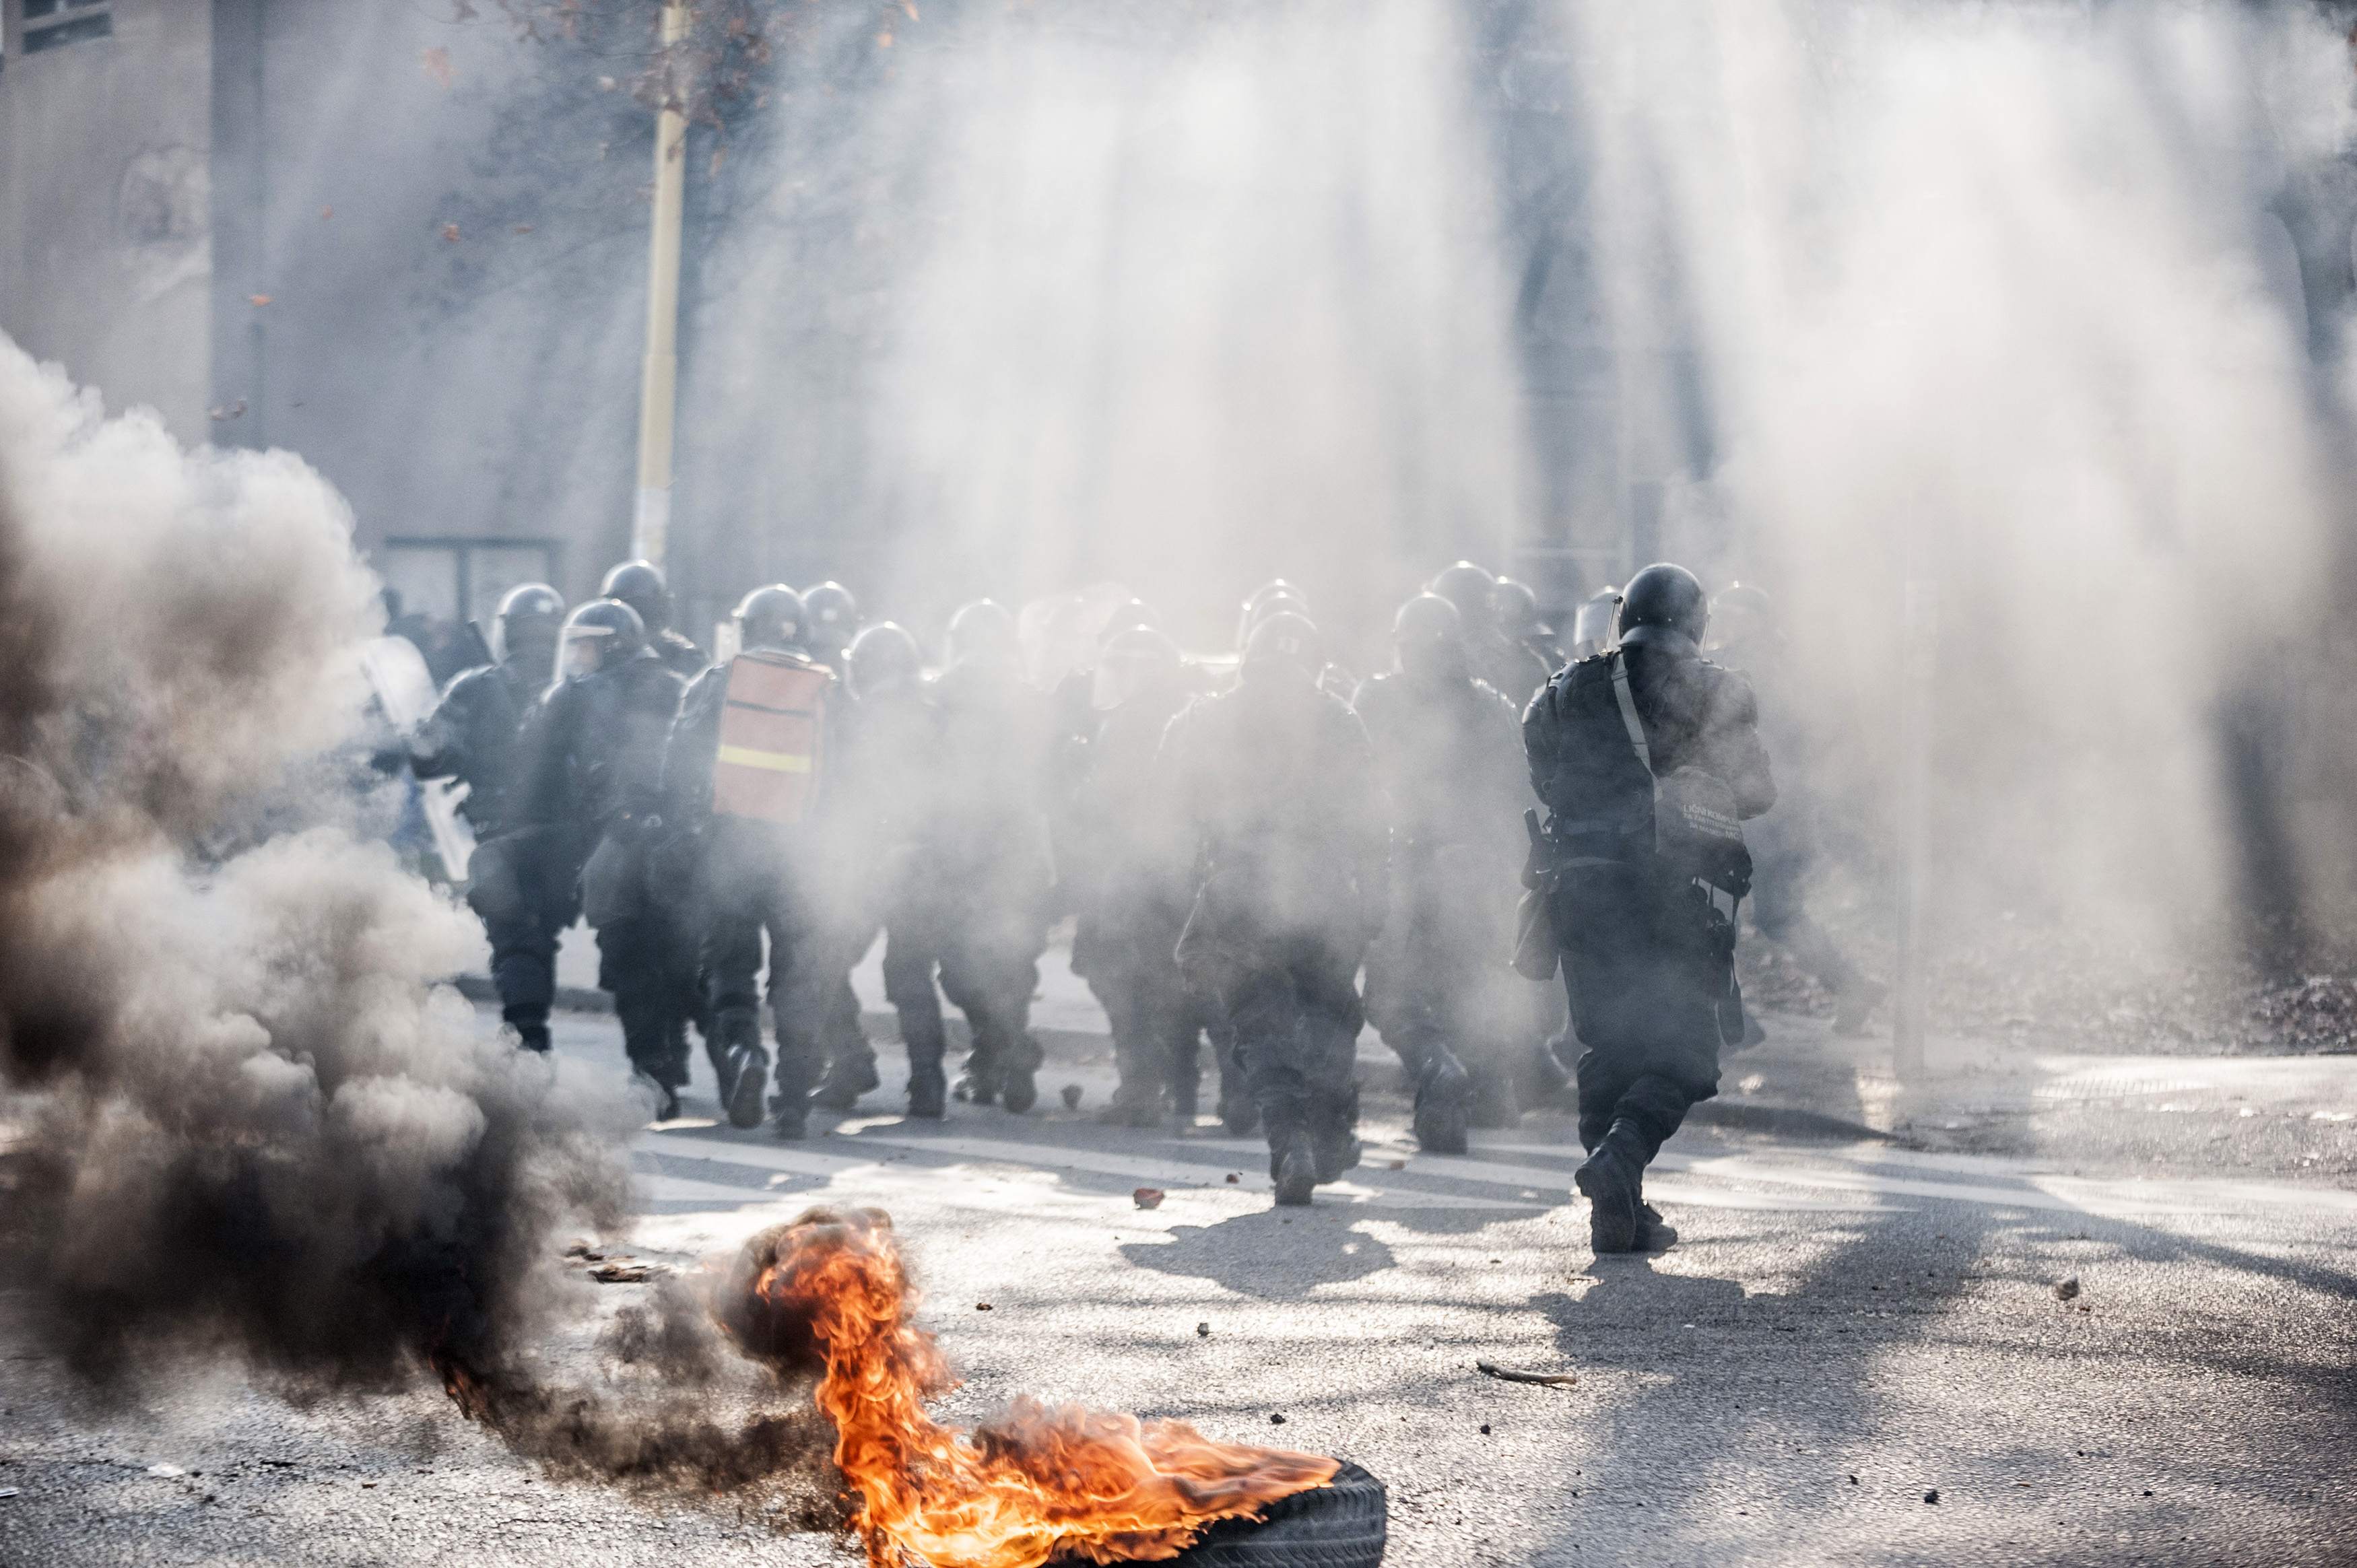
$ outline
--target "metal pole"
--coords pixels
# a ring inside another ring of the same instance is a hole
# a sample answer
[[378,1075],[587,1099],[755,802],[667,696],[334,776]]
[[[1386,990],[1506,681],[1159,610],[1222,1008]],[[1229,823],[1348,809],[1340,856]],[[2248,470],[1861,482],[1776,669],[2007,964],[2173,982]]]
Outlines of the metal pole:
[[1905,584],[1901,672],[1898,971],[1893,1009],[1893,1071],[1902,1082],[1923,1074],[1928,981],[1924,923],[1929,888],[1932,695],[1936,661],[1938,607],[1934,582],[1911,579]]
[[667,549],[673,484],[673,451],[676,391],[676,338],[683,212],[685,123],[673,51],[687,36],[690,11],[685,0],[665,0],[660,36],[666,53],[667,102],[657,122],[645,359],[643,362],[638,485],[630,554],[662,567]]

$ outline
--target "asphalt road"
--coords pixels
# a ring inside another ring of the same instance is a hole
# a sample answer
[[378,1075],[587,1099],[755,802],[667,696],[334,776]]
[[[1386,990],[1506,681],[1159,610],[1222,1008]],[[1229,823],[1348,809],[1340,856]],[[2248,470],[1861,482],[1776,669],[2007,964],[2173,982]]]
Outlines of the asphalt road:
[[[1393,1563],[2349,1563],[2357,1552],[2357,1189],[2341,1159],[2355,1075],[2308,1079],[2292,1109],[2221,1079],[2206,1101],[2186,1068],[2136,1108],[2061,1097],[2050,1125],[2134,1123],[2133,1138],[1999,1138],[2014,1154],[1960,1153],[1878,1140],[1794,1136],[1770,1113],[1686,1129],[1648,1187],[1683,1237],[1660,1257],[1592,1259],[1566,1185],[1577,1154],[1566,1118],[1535,1114],[1459,1159],[1416,1155],[1373,1057],[1367,1164],[1307,1211],[1273,1211],[1262,1148],[1206,1127],[1179,1137],[1102,1129],[1089,1116],[1111,1083],[1103,1047],[1077,1014],[1058,1020],[1041,1110],[1021,1118],[960,1106],[939,1126],[899,1118],[897,1051],[864,1112],[799,1145],[714,1124],[707,1084],[683,1118],[637,1140],[645,1215],[627,1248],[639,1258],[685,1265],[819,1199],[888,1208],[916,1260],[931,1323],[969,1380],[941,1409],[971,1419],[1022,1391],[1189,1419],[1214,1436],[1326,1450],[1361,1462],[1391,1485]],[[855,1560],[842,1540],[780,1533],[725,1506],[654,1505],[538,1477],[457,1416],[437,1391],[295,1410],[228,1372],[140,1409],[94,1410],[0,1321],[0,1563],[798,1563]],[[559,1032],[569,1071],[619,1071],[611,1020],[570,1015]],[[1475,1359],[1577,1374],[1570,1389],[1512,1385],[1478,1375]],[[2219,1160],[2220,1140],[2264,1114],[2283,1130]],[[583,1285],[590,1312],[608,1313],[646,1287]],[[1729,1079],[1774,1075],[1772,1050]],[[1142,1185],[1168,1193],[1152,1211],[1132,1199]]]

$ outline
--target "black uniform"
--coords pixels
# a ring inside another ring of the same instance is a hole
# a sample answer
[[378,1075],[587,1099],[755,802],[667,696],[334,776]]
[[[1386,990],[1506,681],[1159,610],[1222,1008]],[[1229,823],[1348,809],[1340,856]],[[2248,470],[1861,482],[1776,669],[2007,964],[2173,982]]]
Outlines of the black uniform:
[[[1159,757],[1161,739],[1172,718],[1196,697],[1197,682],[1186,668],[1172,667],[1103,716],[1086,750],[1087,765],[1071,803],[1067,874],[1078,912],[1071,965],[1103,1004],[1109,1019],[1120,1078],[1113,1114],[1137,1125],[1158,1125],[1168,1112],[1189,1125],[1199,1104],[1200,1036],[1210,1020],[1182,977],[1174,952],[1193,901],[1194,843]],[[1222,1102],[1232,1098],[1222,1057]]]
[[940,725],[942,780],[926,873],[928,918],[935,923],[942,989],[970,1020],[974,1045],[957,1092],[982,1104],[1005,1095],[1008,1110],[1027,1111],[1035,1101],[1040,1051],[1028,1031],[1028,1015],[1049,922],[1052,874],[1045,811],[1052,746],[1048,702],[1012,668],[987,660],[953,664],[934,681],[932,693]]
[[666,741],[679,706],[683,682],[651,651],[643,651],[587,675],[564,680],[547,693],[533,723],[519,817],[546,833],[556,865],[577,871],[585,911],[598,938],[600,986],[612,995],[631,1064],[656,1083],[673,1089],[686,1082],[685,1025],[691,1007],[692,968],[679,940],[689,921],[682,902],[693,895],[691,848],[662,821],[662,774]]
[[[798,1136],[805,1126],[809,1096],[824,1061],[826,1025],[834,986],[842,975],[842,920],[831,904],[823,854],[834,792],[823,770],[808,818],[791,825],[717,813],[713,808],[714,778],[732,661],[707,669],[686,691],[665,754],[662,795],[673,829],[695,847],[702,919],[699,958],[710,1028],[708,1043],[726,1101],[732,1092],[737,1052],[761,1053],[760,984],[767,936],[768,993],[778,1036],[772,1112],[779,1132]],[[839,684],[830,674],[819,753],[823,769],[835,755]],[[820,671],[826,668],[792,655],[770,653]]]
[[527,725],[549,675],[544,657],[522,668],[513,660],[472,669],[455,678],[412,745],[412,759],[418,778],[454,778],[468,786],[459,809],[473,829],[478,842],[468,869],[468,901],[483,922],[491,950],[491,976],[502,1004],[502,1017],[529,1049],[549,1048],[548,1019],[554,994],[554,967],[560,935],[578,913],[574,875],[548,831],[530,829],[517,818]]
[[[1614,692],[1615,654],[1585,658],[1558,673],[1524,717],[1524,739],[1533,784],[1548,810],[1550,912],[1559,941],[1574,1026],[1584,1048],[1576,1066],[1581,1139],[1592,1152],[1610,1134],[1641,1169],[1676,1130],[1691,1105],[1717,1093],[1721,1047],[1740,1022],[1732,973],[1733,928],[1722,896],[1670,868],[1652,849],[1652,783],[1630,739]],[[1649,625],[1631,630],[1622,642],[1631,694],[1649,743],[1654,779],[1693,766],[1726,782],[1738,817],[1756,817],[1776,799],[1770,767],[1758,735],[1755,700],[1743,677],[1704,660],[1691,637]]]
[[1523,642],[1513,640],[1491,629],[1468,630],[1467,644],[1473,674],[1502,696],[1517,714],[1547,682],[1553,668],[1540,653]]
[[841,852],[853,875],[845,880],[859,890],[853,942],[864,949],[880,925],[886,936],[882,974],[886,996],[896,1011],[909,1065],[911,1113],[938,1118],[946,1097],[944,1020],[934,980],[946,934],[933,845],[940,820],[939,793],[953,784],[943,773],[939,717],[927,685],[913,680],[862,695],[847,711],[843,748]]
[[[1509,965],[1515,879],[1527,841],[1521,823],[1528,789],[1516,708],[1485,682],[1464,674],[1398,672],[1372,677],[1360,688],[1355,706],[1371,741],[1393,831],[1392,898],[1384,930],[1368,955],[1366,997],[1369,1015],[1406,1066],[1423,1113],[1433,1097],[1459,1093],[1458,1061],[1470,1073],[1471,1117],[1478,1124],[1504,1125],[1515,1115],[1513,1074],[1532,1047],[1532,1015],[1523,984]],[[1420,1139],[1430,1118],[1418,1114]]]
[[1364,1019],[1355,973],[1385,908],[1389,840],[1365,730],[1346,703],[1318,689],[1310,671],[1277,666],[1262,674],[1248,664],[1235,690],[1195,703],[1172,722],[1162,745],[1182,812],[1199,843],[1198,890],[1178,954],[1189,980],[1218,998],[1267,1132],[1283,1201],[1285,1155],[1303,1133],[1314,1143],[1318,1180],[1331,1180],[1357,1161],[1355,1042]]

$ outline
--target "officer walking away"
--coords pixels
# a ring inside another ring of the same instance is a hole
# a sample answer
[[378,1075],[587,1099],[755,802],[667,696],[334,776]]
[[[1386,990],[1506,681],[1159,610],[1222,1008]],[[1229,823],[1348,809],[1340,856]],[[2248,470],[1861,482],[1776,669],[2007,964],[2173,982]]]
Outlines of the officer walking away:
[[1641,1194],[1642,1173],[1692,1105],[1717,1093],[1721,1047],[1741,1037],[1741,1006],[1732,971],[1735,904],[1748,889],[1750,870],[1738,822],[1767,811],[1776,798],[1770,763],[1758,734],[1755,699],[1744,678],[1701,657],[1708,608],[1699,581],[1677,565],[1652,564],[1630,580],[1621,607],[1620,648],[1577,661],[1557,674],[1523,719],[1524,743],[1534,787],[1552,815],[1534,868],[1559,947],[1574,1026],[1584,1047],[1576,1065],[1580,1138],[1589,1154],[1575,1178],[1590,1203],[1591,1241],[1598,1253],[1663,1244],[1670,1238]]
[[663,781],[666,807],[700,846],[706,920],[702,955],[723,1101],[735,1126],[759,1125],[769,1064],[762,1044],[759,983],[767,936],[769,998],[776,1026],[775,1094],[769,1106],[774,1132],[786,1139],[804,1136],[812,1091],[818,1080],[831,987],[841,973],[838,920],[829,908],[820,855],[828,800],[838,685],[831,670],[806,656],[804,601],[791,588],[778,584],[752,590],[735,609],[740,652],[701,675],[686,693],[666,753]]
[[577,912],[573,875],[544,830],[528,829],[519,819],[525,725],[552,680],[565,604],[555,589],[541,583],[511,588],[500,601],[493,630],[493,662],[457,674],[411,742],[412,762],[419,779],[453,778],[468,786],[459,806],[478,839],[468,867],[468,901],[483,923],[491,950],[491,977],[500,1000],[504,1023],[522,1047],[544,1052],[550,1048],[549,1015],[554,993],[554,967],[560,935]]
[[1736,583],[1711,602],[1711,651],[1718,661],[1743,672],[1757,692],[1764,693],[1778,722],[1766,732],[1766,746],[1780,786],[1777,805],[1746,831],[1753,862],[1750,916],[1760,933],[1782,947],[1832,993],[1835,1004],[1835,1030],[1846,1036],[1861,1033],[1888,988],[1867,976],[1809,913],[1806,889],[1819,859],[1817,774],[1824,756],[1789,676],[1786,641],[1769,595],[1756,586]]
[[1497,579],[1477,564],[1461,560],[1436,575],[1426,590],[1450,602],[1458,612],[1472,673],[1501,693],[1519,713],[1550,677],[1553,669],[1537,653],[1507,639],[1499,629],[1492,603]]
[[884,930],[883,980],[887,999],[896,1010],[909,1061],[908,1101],[911,1116],[937,1120],[944,1114],[948,1086],[943,1063],[947,1037],[935,978],[947,932],[946,897],[935,867],[940,792],[957,787],[942,769],[939,717],[923,674],[921,652],[911,634],[889,620],[862,629],[847,652],[850,704],[845,724],[837,843],[858,908],[852,945],[864,950],[878,924]]
[[[827,1069],[814,1096],[816,1103],[839,1112],[850,1112],[862,1093],[877,1087],[875,1052],[862,1025],[860,1005],[848,973],[865,951],[846,939],[838,945],[844,969],[830,987],[826,1016]],[[859,609],[854,595],[840,584],[830,579],[808,589],[802,596],[805,612],[804,646],[809,657],[844,677],[849,648],[859,628]]]
[[1266,1131],[1278,1204],[1308,1204],[1315,1184],[1332,1181],[1358,1163],[1355,1044],[1364,1014],[1353,982],[1369,940],[1383,921],[1389,842],[1365,730],[1346,704],[1317,686],[1322,660],[1314,626],[1289,612],[1265,618],[1251,634],[1233,691],[1198,701],[1173,721],[1162,745],[1183,815],[1198,842],[1197,895],[1177,953],[1189,982],[1218,998]]
[[650,649],[665,667],[685,681],[694,679],[709,663],[699,646],[673,628],[674,607],[663,575],[658,568],[643,560],[619,564],[609,570],[601,585],[600,596],[628,604],[640,617]]
[[1037,1101],[1036,1072],[1043,1058],[1028,1029],[1028,1014],[1047,936],[1052,875],[1045,807],[1054,750],[1048,701],[1024,677],[1017,622],[1003,607],[985,599],[958,610],[948,628],[948,665],[934,682],[945,780],[933,853],[944,899],[941,969],[942,989],[972,1024],[973,1047],[955,1092],[979,1105],[999,1101],[1012,1112],[1027,1112]]
[[[1078,908],[1071,966],[1102,1002],[1110,1022],[1119,1080],[1105,1119],[1135,1127],[1192,1126],[1199,1104],[1200,1039],[1207,1019],[1179,971],[1174,951],[1193,901],[1194,843],[1160,758],[1162,735],[1196,693],[1178,647],[1159,631],[1135,626],[1115,635],[1104,649],[1093,676],[1093,699],[1100,719],[1073,800],[1066,874]],[[1222,1055],[1221,1097],[1224,1116],[1243,1085]]]
[[662,778],[666,743],[683,685],[649,647],[638,613],[618,600],[599,599],[576,608],[563,625],[558,667],[562,677],[545,694],[533,725],[520,817],[533,829],[545,831],[562,866],[577,870],[584,913],[597,935],[600,987],[611,994],[631,1066],[658,1090],[661,1120],[678,1114],[678,1090],[687,1080],[684,1033],[688,986],[675,934],[679,920],[662,810]]
[[1521,819],[1528,793],[1516,707],[1470,672],[1458,613],[1447,599],[1424,593],[1401,607],[1393,629],[1397,669],[1362,683],[1354,704],[1372,746],[1392,832],[1391,900],[1384,929],[1367,956],[1366,1005],[1370,1017],[1406,1067],[1415,1096],[1414,1129],[1421,1146],[1434,1153],[1465,1154],[1468,1124],[1504,1127],[1518,1119],[1512,1073],[1535,1047],[1525,991],[1509,963],[1515,876],[1526,844]]

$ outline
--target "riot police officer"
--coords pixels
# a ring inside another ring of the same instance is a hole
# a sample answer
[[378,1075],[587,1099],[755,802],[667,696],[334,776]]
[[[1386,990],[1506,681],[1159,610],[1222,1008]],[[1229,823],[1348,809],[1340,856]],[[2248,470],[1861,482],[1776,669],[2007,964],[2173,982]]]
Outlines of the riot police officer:
[[666,750],[662,789],[676,828],[691,833],[699,845],[706,919],[702,956],[724,1103],[735,1125],[759,1124],[768,1063],[762,1047],[759,985],[768,938],[768,990],[778,1036],[771,1126],[781,1138],[804,1136],[812,1090],[818,1080],[831,989],[843,972],[837,918],[820,854],[828,813],[838,684],[831,670],[806,656],[804,601],[791,587],[773,584],[749,592],[734,611],[740,651],[699,677],[685,694]]
[[[874,1049],[862,1026],[860,1005],[850,983],[848,969],[862,955],[846,941],[840,944],[845,969],[831,984],[826,1011],[827,1069],[814,1096],[815,1102],[844,1112],[853,1109],[861,1094],[877,1086]],[[810,658],[834,671],[840,680],[845,673],[847,651],[859,628],[859,609],[856,597],[842,585],[830,579],[811,587],[802,594],[805,618],[804,647]]]
[[1776,800],[1771,769],[1758,733],[1755,699],[1744,678],[1703,659],[1699,645],[1709,617],[1702,585],[1683,567],[1650,565],[1629,582],[1620,610],[1620,646],[1566,666],[1528,710],[1523,729],[1533,784],[1551,813],[1544,853],[1534,868],[1559,947],[1574,1025],[1584,1048],[1576,1066],[1581,1140],[1590,1154],[1575,1178],[1590,1203],[1591,1240],[1598,1252],[1631,1250],[1651,1240],[1659,1218],[1642,1204],[1642,1172],[1693,1104],[1717,1093],[1721,1047],[1740,1036],[1740,999],[1732,972],[1734,903],[1749,889],[1749,864],[1734,822],[1763,813]]
[[708,662],[701,648],[673,627],[674,607],[662,573],[644,560],[619,564],[608,571],[600,587],[600,597],[618,600],[630,607],[640,617],[649,648],[668,669],[686,682],[699,676]]
[[1040,1051],[1028,1028],[1029,1008],[1046,941],[1052,876],[1045,809],[1053,754],[1052,721],[1046,698],[1024,679],[1017,626],[1010,612],[984,599],[961,608],[949,625],[947,665],[934,682],[933,696],[941,725],[941,764],[952,786],[940,795],[936,837],[931,847],[942,903],[941,985],[972,1025],[973,1048],[955,1092],[981,1105],[997,1100],[1019,1114],[1036,1103]]
[[678,1090],[687,1080],[685,1034],[690,983],[678,938],[683,918],[676,900],[685,882],[662,814],[664,749],[683,685],[648,646],[641,619],[627,604],[603,598],[576,607],[563,624],[557,680],[534,717],[520,818],[546,832],[561,865],[577,868],[584,912],[597,935],[600,986],[611,994],[633,1069],[659,1091],[661,1116],[678,1114]]
[[1609,650],[1614,645],[1617,618],[1620,604],[1619,589],[1607,585],[1583,601],[1575,612],[1573,637],[1569,656],[1575,661]]
[[[1103,650],[1092,682],[1098,721],[1073,801],[1066,855],[1077,914],[1071,965],[1103,1004],[1110,1023],[1119,1079],[1106,1119],[1132,1126],[1192,1125],[1198,1108],[1200,1036],[1207,1021],[1179,971],[1174,951],[1192,902],[1193,842],[1171,796],[1169,773],[1160,765],[1160,741],[1172,718],[1192,700],[1196,693],[1178,647],[1157,630],[1136,626],[1115,635]],[[1222,1105],[1242,1092],[1241,1075],[1230,1073],[1222,1056]]]
[[897,1013],[909,1067],[908,1100],[910,1115],[935,1120],[944,1115],[948,1087],[943,1063],[947,1036],[934,977],[947,936],[945,909],[932,851],[942,819],[938,797],[956,784],[943,774],[939,716],[923,674],[921,650],[909,632],[887,620],[862,629],[846,654],[851,705],[845,726],[841,845],[862,898],[855,945],[863,948],[879,924],[884,931],[883,981],[887,998]]
[[1509,1126],[1517,1115],[1512,1073],[1535,1043],[1525,994],[1508,963],[1513,880],[1525,842],[1520,821],[1527,791],[1516,708],[1470,671],[1458,612],[1447,599],[1427,593],[1406,601],[1394,623],[1396,670],[1363,682],[1354,705],[1372,745],[1392,828],[1391,906],[1383,931],[1368,955],[1367,1013],[1407,1069],[1415,1096],[1414,1127],[1421,1146],[1437,1153],[1464,1154],[1468,1125]]
[[1435,575],[1426,589],[1457,607],[1472,673],[1496,689],[1520,712],[1548,678],[1552,670],[1536,652],[1507,639],[1498,629],[1491,600],[1498,580],[1483,567],[1462,559]]
[[1385,910],[1388,843],[1366,733],[1347,704],[1318,689],[1319,640],[1308,621],[1286,612],[1263,619],[1247,643],[1235,689],[1195,703],[1172,723],[1162,744],[1183,817],[1198,841],[1198,889],[1178,953],[1190,982],[1218,997],[1267,1133],[1278,1204],[1307,1204],[1317,1183],[1334,1180],[1358,1162],[1355,1042],[1364,1016],[1354,982],[1360,961]]
[[523,1047],[544,1052],[550,1048],[548,1018],[554,993],[554,965],[560,933],[575,916],[576,896],[568,868],[549,854],[547,834],[530,832],[517,820],[524,725],[552,678],[565,605],[562,596],[545,584],[524,584],[510,590],[500,601],[493,631],[493,662],[457,675],[411,744],[412,762],[419,779],[453,778],[468,786],[459,806],[478,841],[468,869],[468,900],[482,921],[491,948],[491,978],[501,1001],[503,1020]]
[[1832,993],[1835,1004],[1835,1028],[1842,1034],[1859,1034],[1887,989],[1867,977],[1812,916],[1807,907],[1807,885],[1817,863],[1818,844],[1815,780],[1818,750],[1800,705],[1787,698],[1795,690],[1788,675],[1785,640],[1770,596],[1757,586],[1738,583],[1722,591],[1711,603],[1711,651],[1717,660],[1742,671],[1757,692],[1764,692],[1779,722],[1768,733],[1767,747],[1779,784],[1778,803],[1746,832],[1753,861],[1751,916],[1759,933],[1782,947]]

